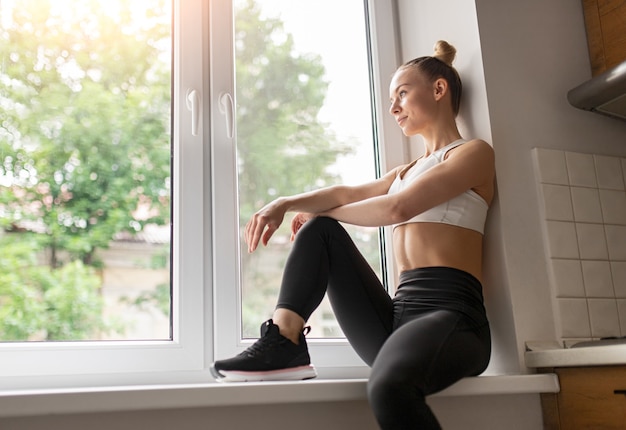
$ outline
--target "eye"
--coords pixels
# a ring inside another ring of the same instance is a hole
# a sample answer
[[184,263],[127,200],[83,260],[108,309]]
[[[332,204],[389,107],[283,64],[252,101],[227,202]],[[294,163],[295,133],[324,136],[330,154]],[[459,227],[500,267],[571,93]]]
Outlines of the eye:
[[402,90],[404,89],[397,91],[397,99],[395,98],[391,98],[390,100],[390,104],[393,105],[397,100],[401,100],[405,98],[407,94],[407,90]]

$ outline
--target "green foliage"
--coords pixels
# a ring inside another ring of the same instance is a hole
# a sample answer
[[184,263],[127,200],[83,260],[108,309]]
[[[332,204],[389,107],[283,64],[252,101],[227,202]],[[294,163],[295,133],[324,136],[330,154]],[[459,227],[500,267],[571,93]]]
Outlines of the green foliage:
[[108,329],[102,320],[103,303],[98,293],[101,282],[94,269],[84,265],[80,260],[76,260],[58,269],[45,269],[38,272],[39,283],[43,288],[43,300],[46,306],[45,321],[43,329],[46,333],[46,340],[76,340],[89,339],[94,333]]
[[168,317],[170,316],[171,302],[171,288],[169,283],[157,285],[154,290],[142,292],[133,300],[126,297],[122,299],[123,302],[132,304],[140,310],[145,310],[151,307],[158,309],[164,316]]
[[[13,14],[13,24],[0,33],[0,58],[4,58],[0,82],[0,101],[12,108],[0,110],[0,176],[12,179],[12,186],[3,189],[0,198],[8,217],[14,223],[29,219],[46,225],[44,245],[53,249],[51,264],[56,267],[62,263],[54,260],[60,250],[67,250],[71,256],[91,265],[94,251],[98,248],[106,248],[114,235],[122,230],[139,230],[144,222],[166,222],[169,197],[169,63],[161,58],[159,43],[169,37],[169,24],[157,20],[139,29],[132,21],[130,2],[119,2],[119,11],[113,16],[101,1],[78,2],[75,9],[54,10],[52,1],[25,1]],[[137,220],[132,214],[140,204],[157,209],[151,220]]]
[[[145,311],[151,308],[158,309],[164,316],[169,318],[171,314],[172,294],[170,283],[163,283],[155,286],[154,290],[141,292],[137,297],[133,298],[125,296],[120,299],[121,302],[134,305],[139,310]],[[147,265],[138,265],[151,269],[162,269],[167,267],[169,263],[170,253],[169,245],[162,248],[151,256],[150,260]]]
[[324,79],[325,69],[318,55],[302,55],[295,52],[292,35],[285,33],[281,20],[261,17],[260,7],[252,0],[246,0],[237,8],[235,17],[237,104],[237,143],[239,162],[240,217],[244,222],[264,204],[280,195],[291,195],[334,183],[339,179],[326,170],[339,156],[349,152],[348,146],[338,141],[325,124],[319,121],[318,114],[324,103],[328,84]]
[[[169,23],[161,19],[166,2],[147,12],[140,29],[133,22],[133,2],[87,0],[75,3],[75,7],[61,10],[55,0],[21,0],[7,27],[0,30],[0,229],[13,232],[0,238],[0,338],[7,340],[43,339],[50,340],[86,339],[96,333],[112,329],[102,318],[101,280],[94,268],[100,267],[94,256],[97,249],[106,248],[117,232],[138,231],[147,223],[169,223],[170,181],[170,60],[161,54],[170,32]],[[293,41],[278,19],[264,19],[255,1],[248,0],[236,11],[237,115],[241,218],[247,220],[260,206],[278,195],[289,195],[337,182],[337,177],[326,169],[341,155],[349,153],[348,145],[339,141],[318,118],[327,92],[324,68],[318,56],[295,54]],[[135,306],[156,305],[169,316],[170,290],[166,284],[133,300]],[[39,234],[15,233],[27,224]],[[135,215],[138,206],[150,215],[141,219]],[[36,261],[36,255],[47,255],[47,264]]]
[[38,247],[35,239],[22,235],[15,237],[3,237],[0,241],[3,257],[0,261],[0,339],[12,341],[35,340],[76,340],[89,339],[96,332],[107,332],[117,327],[103,321],[102,317],[103,301],[99,295],[100,279],[95,270],[77,260],[57,269],[38,265],[36,259]]
[[[48,340],[89,339],[111,329],[103,320],[103,304],[100,294],[101,280],[94,268],[102,266],[94,257],[96,249],[108,247],[115,234],[122,231],[139,231],[147,222],[163,224],[169,222],[170,136],[170,59],[162,53],[169,47],[170,31],[166,1],[154,2],[139,21],[134,18],[138,10],[132,2],[87,0],[74,3],[73,8],[64,8],[52,0],[22,0],[0,29],[0,228],[21,239],[0,241],[0,337],[9,340],[43,339]],[[48,264],[41,265],[35,258],[42,255],[48,256]],[[138,218],[135,214],[139,207],[150,216]],[[39,234],[18,233],[25,228]]]
[[22,240],[15,241],[0,237],[0,247],[2,254],[0,261],[0,340],[26,340],[41,329],[44,319],[45,305],[42,300],[40,287],[36,281],[36,264],[35,255],[36,245],[34,241]]

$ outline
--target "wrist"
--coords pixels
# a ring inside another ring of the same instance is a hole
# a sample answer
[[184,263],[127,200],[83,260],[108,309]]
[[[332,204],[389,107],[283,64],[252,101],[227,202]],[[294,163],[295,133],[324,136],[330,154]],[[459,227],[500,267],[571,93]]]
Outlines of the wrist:
[[289,198],[287,197],[280,197],[275,200],[275,203],[282,211],[286,213],[287,212],[292,211],[291,202]]

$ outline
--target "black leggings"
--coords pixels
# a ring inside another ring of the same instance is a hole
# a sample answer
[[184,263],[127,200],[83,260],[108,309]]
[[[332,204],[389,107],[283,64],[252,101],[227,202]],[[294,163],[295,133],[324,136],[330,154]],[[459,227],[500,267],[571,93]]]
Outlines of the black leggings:
[[400,275],[400,284],[393,299],[388,295],[378,278],[341,225],[332,218],[318,217],[307,222],[298,233],[292,250],[286,264],[277,307],[294,311],[306,321],[327,293],[339,324],[351,345],[362,359],[372,367],[368,388],[368,397],[375,415],[382,429],[440,429],[437,420],[426,403],[425,396],[444,389],[463,377],[478,375],[484,371],[489,361],[491,348],[489,327],[482,301],[482,290],[480,282],[468,273],[455,269],[443,267],[420,268],[404,272]]

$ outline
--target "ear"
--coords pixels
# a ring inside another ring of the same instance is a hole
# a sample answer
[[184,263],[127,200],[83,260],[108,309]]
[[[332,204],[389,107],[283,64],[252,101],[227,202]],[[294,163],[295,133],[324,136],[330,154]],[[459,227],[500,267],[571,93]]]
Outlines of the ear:
[[445,79],[441,78],[438,78],[433,84],[434,94],[435,98],[437,101],[441,99],[447,93],[448,89],[448,83]]

